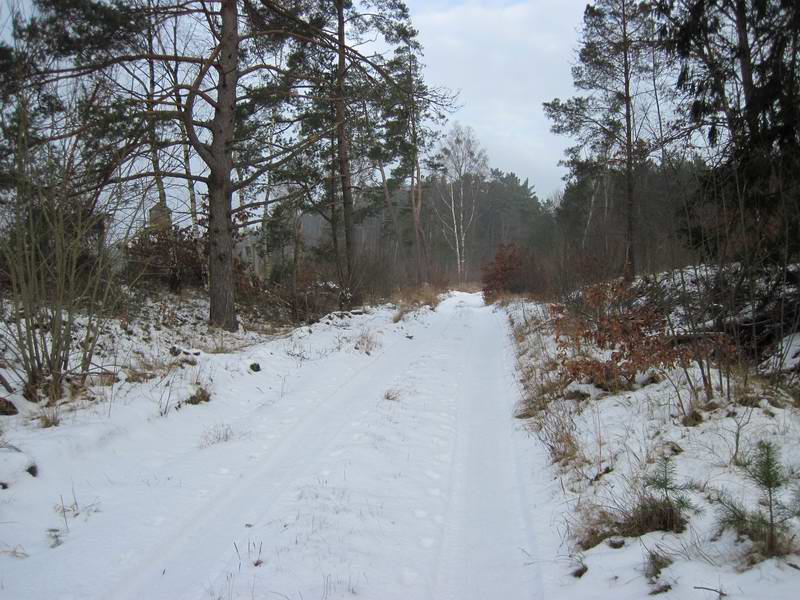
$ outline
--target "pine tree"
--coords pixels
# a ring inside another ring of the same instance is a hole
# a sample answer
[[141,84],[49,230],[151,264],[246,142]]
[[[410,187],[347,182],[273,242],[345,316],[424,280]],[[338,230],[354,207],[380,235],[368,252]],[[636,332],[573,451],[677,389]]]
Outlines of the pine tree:
[[569,151],[574,161],[583,149],[597,157],[606,156],[612,165],[624,171],[625,243],[623,274],[627,279],[632,279],[636,271],[636,169],[643,159],[642,140],[637,123],[637,97],[648,78],[646,60],[654,42],[649,34],[651,30],[648,3],[637,0],[598,0],[586,6],[577,63],[572,70],[574,86],[586,94],[563,101],[556,99],[543,105],[546,113],[553,122],[552,130],[556,133],[570,135],[578,139],[579,145]]

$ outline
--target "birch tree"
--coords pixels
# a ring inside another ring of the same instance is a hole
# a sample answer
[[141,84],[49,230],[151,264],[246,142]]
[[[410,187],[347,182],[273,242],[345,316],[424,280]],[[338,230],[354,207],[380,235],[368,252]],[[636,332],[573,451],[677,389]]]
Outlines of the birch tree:
[[467,238],[475,220],[478,192],[483,185],[488,172],[488,157],[471,128],[455,123],[446,136],[436,156],[434,164],[438,205],[434,203],[434,209],[440,223],[443,236],[454,255],[458,280],[461,284],[465,281],[468,263]]

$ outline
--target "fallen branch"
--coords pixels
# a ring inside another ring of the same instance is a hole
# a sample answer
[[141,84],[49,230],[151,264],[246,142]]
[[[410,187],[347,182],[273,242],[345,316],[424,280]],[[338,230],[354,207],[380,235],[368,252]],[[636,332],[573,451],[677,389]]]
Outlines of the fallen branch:
[[709,591],[718,594],[718,597],[721,598],[726,597],[728,594],[721,590],[706,587],[700,586],[694,586],[694,588],[692,589],[698,590]]

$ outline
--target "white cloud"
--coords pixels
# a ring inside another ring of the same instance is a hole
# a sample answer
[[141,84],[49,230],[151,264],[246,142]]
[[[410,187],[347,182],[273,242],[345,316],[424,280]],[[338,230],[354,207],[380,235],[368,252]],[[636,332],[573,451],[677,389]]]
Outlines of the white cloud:
[[573,94],[570,70],[577,44],[577,34],[586,0],[532,0],[525,2],[455,2],[407,0],[424,49],[429,83],[460,91],[459,103],[463,106],[452,118],[474,128],[479,138],[486,147],[493,167],[513,171],[522,178],[528,177],[541,197],[545,197],[560,186],[564,170],[557,165],[570,141],[551,134],[541,104],[555,97],[567,97]]

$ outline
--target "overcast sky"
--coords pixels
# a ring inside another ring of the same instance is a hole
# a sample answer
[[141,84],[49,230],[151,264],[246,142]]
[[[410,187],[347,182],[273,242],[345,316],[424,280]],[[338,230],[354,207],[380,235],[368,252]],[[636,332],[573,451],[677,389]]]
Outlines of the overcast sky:
[[569,141],[551,133],[542,109],[542,102],[573,95],[570,70],[586,0],[406,0],[424,48],[428,82],[460,92],[459,103],[463,107],[450,118],[472,127],[487,150],[492,167],[514,172],[523,179],[527,177],[541,198],[545,198],[562,185],[561,178],[565,171],[558,164]]

